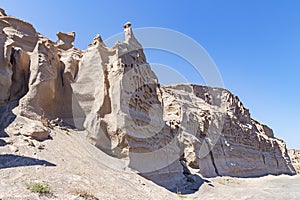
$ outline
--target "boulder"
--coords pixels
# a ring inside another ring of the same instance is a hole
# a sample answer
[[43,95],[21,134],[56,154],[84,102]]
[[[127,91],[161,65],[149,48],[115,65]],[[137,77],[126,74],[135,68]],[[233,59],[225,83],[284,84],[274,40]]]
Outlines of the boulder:
[[49,133],[50,131],[43,127],[36,124],[30,124],[30,126],[25,128],[23,128],[21,130],[21,134],[25,136],[27,136],[31,138],[36,140],[41,141],[48,139],[49,139]]

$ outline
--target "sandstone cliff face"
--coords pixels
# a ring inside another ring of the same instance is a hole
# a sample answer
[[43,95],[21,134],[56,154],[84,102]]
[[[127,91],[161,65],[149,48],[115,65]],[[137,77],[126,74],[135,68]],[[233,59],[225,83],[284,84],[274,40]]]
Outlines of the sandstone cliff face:
[[300,150],[290,149],[292,150],[288,150],[288,153],[290,157],[292,163],[294,167],[298,174],[300,173]]
[[196,182],[198,178],[190,173],[189,167],[196,169],[203,175],[208,177],[222,175],[247,177],[269,174],[295,174],[283,140],[275,138],[271,129],[251,118],[249,113],[236,96],[224,89],[195,85],[175,85],[160,87],[157,78],[146,61],[141,44],[135,38],[129,23],[124,25],[125,42],[119,42],[112,48],[106,47],[100,36],[96,36],[85,52],[73,47],[75,33],[57,33],[58,41],[54,42],[40,34],[29,24],[21,20],[8,16],[1,10],[0,23],[0,119],[0,133],[10,135],[17,131],[26,134],[33,126],[26,123],[26,118],[44,122],[35,124],[35,129],[49,131],[42,126],[48,126],[47,120],[58,118],[63,120],[63,125],[85,131],[88,140],[102,151],[122,162],[121,168],[129,168],[154,181],[172,190],[187,186],[186,182]]
[[31,24],[15,18],[6,16],[0,16],[1,30],[1,46],[0,59],[1,63],[0,84],[1,88],[0,99],[0,105],[8,104],[25,96],[20,102],[21,114],[31,118],[38,118],[38,116],[45,115],[49,117],[60,117],[68,113],[72,113],[71,108],[66,109],[71,102],[66,102],[65,94],[73,95],[68,91],[70,83],[74,78],[78,68],[77,61],[80,55],[80,51],[72,47],[72,40],[66,40],[62,46],[62,40],[59,36],[63,33],[58,34],[59,40],[57,44],[51,41],[35,31]]
[[282,173],[293,174],[294,170],[289,158],[284,141],[274,137],[272,130],[265,125],[261,124],[250,117],[249,110],[245,108],[238,98],[228,91],[224,89],[195,85],[171,85],[162,88],[165,111],[164,119],[170,124],[178,126],[181,131],[178,136],[184,145],[184,154],[188,165],[199,170],[199,172],[205,176],[215,176],[224,175],[244,177],[251,176],[259,176],[267,174],[280,174]]
[[147,63],[141,46],[135,38],[128,23],[124,28],[125,36],[125,42],[120,42],[111,48],[106,47],[98,35],[93,42],[85,52],[79,64],[78,76],[72,86],[74,93],[74,119],[76,127],[80,127],[88,131],[88,138],[94,145],[108,154],[128,162],[127,166],[141,173],[145,176],[151,178],[157,175],[156,181],[161,185],[165,180],[172,181],[180,181],[184,177],[182,173],[183,169],[179,161],[180,149],[176,146],[171,148],[167,148],[172,141],[173,137],[171,128],[163,120],[163,109],[161,96],[156,75],[153,72]]

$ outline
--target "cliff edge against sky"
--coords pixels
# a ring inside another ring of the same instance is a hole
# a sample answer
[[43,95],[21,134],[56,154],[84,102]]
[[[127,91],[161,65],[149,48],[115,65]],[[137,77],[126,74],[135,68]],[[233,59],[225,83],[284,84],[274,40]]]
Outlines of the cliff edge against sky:
[[[86,50],[81,50],[74,47],[75,33],[57,33],[58,41],[54,42],[36,31],[32,25],[19,19],[7,15],[1,9],[0,20],[0,129],[0,146],[1,152],[0,171],[22,166],[26,168],[24,173],[27,178],[32,171],[40,170],[37,174],[41,179],[41,170],[33,167],[41,165],[54,171],[65,163],[56,159],[68,160],[75,155],[67,149],[75,151],[82,148],[76,160],[79,170],[90,170],[87,163],[80,163],[88,158],[92,166],[98,165],[102,168],[108,167],[119,175],[123,173],[138,173],[141,177],[132,174],[134,181],[147,179],[173,192],[192,193],[199,188],[203,181],[201,177],[229,176],[234,177],[258,177],[256,176],[287,174],[292,175],[296,173],[289,156],[284,141],[275,137],[271,128],[251,118],[249,110],[245,108],[239,98],[225,89],[191,84],[183,84],[160,86],[159,81],[147,62],[142,46],[134,36],[130,22],[124,25],[125,40],[110,48],[105,45],[98,34]],[[65,145],[67,153],[58,151]],[[62,176],[62,172],[56,172]],[[72,172],[66,171],[66,175]]]

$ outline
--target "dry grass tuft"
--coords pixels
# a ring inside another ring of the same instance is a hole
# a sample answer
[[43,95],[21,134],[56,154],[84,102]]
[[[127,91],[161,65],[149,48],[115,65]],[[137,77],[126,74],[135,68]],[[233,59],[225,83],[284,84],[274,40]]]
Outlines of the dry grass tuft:
[[79,196],[77,197],[81,197],[87,200],[99,200],[99,199],[89,192],[88,191],[76,188],[73,189],[72,188],[70,192],[73,194]]

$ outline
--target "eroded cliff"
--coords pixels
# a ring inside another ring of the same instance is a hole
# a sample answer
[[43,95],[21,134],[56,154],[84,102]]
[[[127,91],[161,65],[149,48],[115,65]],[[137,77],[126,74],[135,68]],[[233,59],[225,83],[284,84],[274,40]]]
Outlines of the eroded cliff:
[[33,123],[36,134],[45,134],[40,137],[32,136],[32,139],[46,140],[53,124],[84,131],[89,142],[110,156],[120,160],[122,169],[127,168],[134,170],[157,183],[175,191],[179,188],[192,188],[193,183],[197,182],[197,175],[191,173],[189,169],[193,168],[205,177],[220,176],[237,176],[241,177],[258,176],[269,174],[295,174],[284,141],[275,137],[271,128],[252,119],[249,112],[235,95],[224,89],[189,84],[164,86],[160,87],[158,79],[147,62],[141,45],[134,36],[130,22],[124,25],[125,40],[110,48],[104,44],[100,36],[96,36],[87,49],[83,51],[74,47],[75,33],[57,33],[58,41],[54,42],[39,33],[28,23],[7,15],[1,10],[0,23],[0,89],[0,134],[10,136],[19,132],[25,136],[32,131]]

